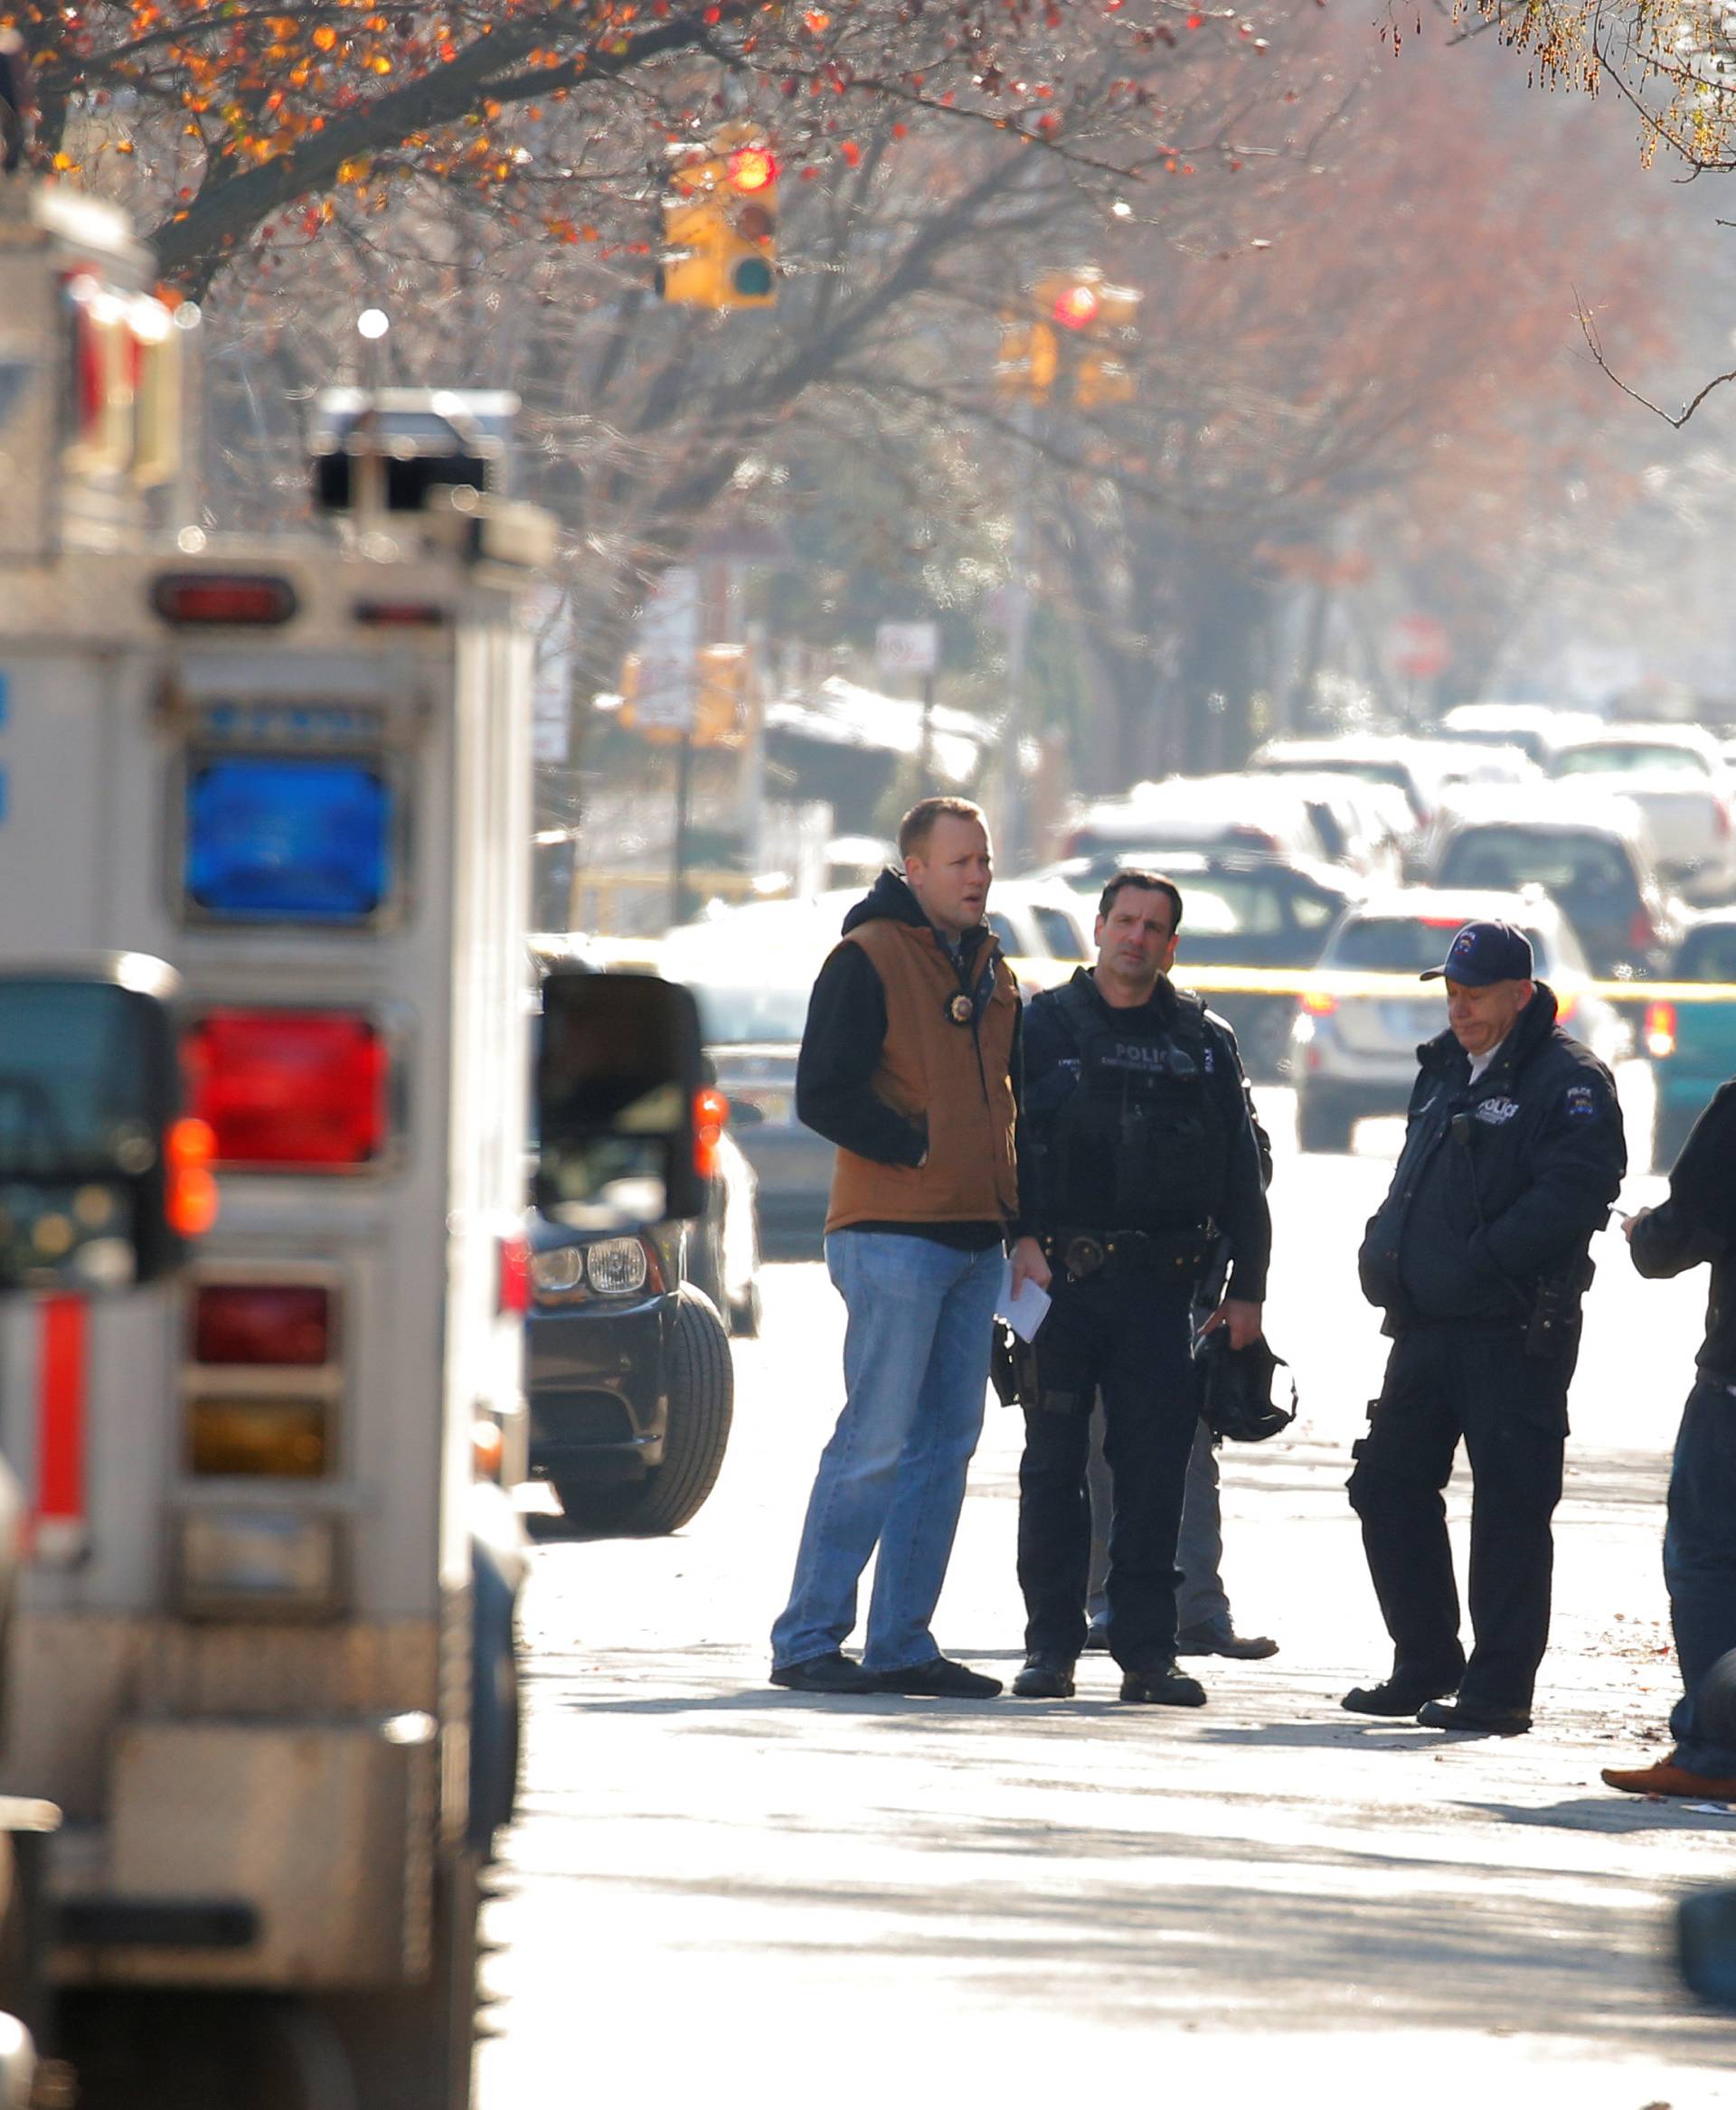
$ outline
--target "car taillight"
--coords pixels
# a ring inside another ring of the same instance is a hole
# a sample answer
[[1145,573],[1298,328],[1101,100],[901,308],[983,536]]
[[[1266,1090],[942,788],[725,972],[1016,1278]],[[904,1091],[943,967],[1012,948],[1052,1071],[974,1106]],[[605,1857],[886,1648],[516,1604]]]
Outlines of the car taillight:
[[1647,1052],[1655,1059],[1666,1059],[1675,1052],[1677,1034],[1677,1013],[1674,1003],[1659,1001],[1648,1004],[1645,1016],[1644,1039]]
[[1300,1000],[1302,1011],[1312,1016],[1320,1017],[1332,1015],[1337,1010],[1338,999],[1334,995],[1324,992],[1309,991],[1304,993]]
[[330,1361],[334,1345],[332,1295],[323,1285],[239,1283],[203,1284],[194,1294],[193,1314],[193,1354],[201,1364],[231,1366],[267,1365],[318,1366]]
[[1731,831],[1731,820],[1729,805],[1722,799],[1713,799],[1713,834],[1719,841],[1728,841]]
[[206,1013],[189,1031],[183,1048],[191,1096],[198,1115],[212,1126],[220,1165],[321,1170],[366,1164],[382,1155],[389,1134],[388,1088],[391,1055],[376,1022],[354,1013],[226,1010]]
[[694,1150],[695,1168],[701,1177],[709,1180],[717,1178],[719,1169],[719,1149],[729,1110],[728,1098],[714,1087],[703,1087],[694,1097]]
[[1637,950],[1649,949],[1656,942],[1656,931],[1648,912],[1643,905],[1635,910],[1629,924],[1628,937],[1629,945]]

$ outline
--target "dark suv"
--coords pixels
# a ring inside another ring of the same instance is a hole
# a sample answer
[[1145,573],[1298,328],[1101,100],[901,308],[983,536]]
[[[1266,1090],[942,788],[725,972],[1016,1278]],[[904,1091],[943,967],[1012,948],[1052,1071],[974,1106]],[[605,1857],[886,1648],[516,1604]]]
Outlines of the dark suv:
[[[749,1211],[746,1232],[751,1237],[751,1174],[732,1147],[712,1181],[707,1213],[690,1227],[670,1222],[624,1235],[588,1235],[529,1211],[531,1297],[524,1342],[530,1475],[552,1484],[569,1525],[582,1531],[647,1536],[674,1532],[695,1515],[716,1484],[733,1421],[733,1363],[724,1321],[698,1280],[731,1295],[720,1242],[735,1166],[748,1184],[733,1200]],[[551,940],[532,949],[539,972],[555,956],[571,965],[594,966],[579,948]],[[751,1321],[742,1330],[757,1330],[758,1292],[751,1288]]]
[[728,1334],[711,1300],[682,1278],[684,1234],[678,1226],[662,1226],[644,1234],[589,1239],[532,1215],[532,1305],[526,1323],[526,1387],[530,1415],[531,1476],[552,1483],[569,1522],[580,1530],[653,1536],[676,1531],[699,1511],[717,1480],[732,1420],[733,1373]]

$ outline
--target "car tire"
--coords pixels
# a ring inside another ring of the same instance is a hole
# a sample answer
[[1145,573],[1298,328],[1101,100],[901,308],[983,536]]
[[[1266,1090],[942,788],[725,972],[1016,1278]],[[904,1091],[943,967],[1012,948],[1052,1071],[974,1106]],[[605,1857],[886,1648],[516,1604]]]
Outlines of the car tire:
[[640,1535],[664,1535],[678,1530],[697,1513],[714,1486],[726,1452],[733,1412],[733,1368],[724,1323],[709,1300],[684,1286],[678,1296],[673,1328],[668,1387],[669,1408],[664,1463],[646,1478],[630,1529]]
[[1337,1097],[1324,1094],[1317,1090],[1298,1090],[1296,1101],[1297,1138],[1298,1150],[1308,1153],[1348,1153],[1356,1117],[1354,1107]]
[[704,1505],[721,1471],[733,1419],[733,1369],[725,1325],[711,1301],[689,1284],[681,1286],[672,1324],[667,1384],[668,1417],[664,1461],[640,1482],[610,1489],[553,1481],[568,1524],[585,1535],[662,1536],[681,1529]]

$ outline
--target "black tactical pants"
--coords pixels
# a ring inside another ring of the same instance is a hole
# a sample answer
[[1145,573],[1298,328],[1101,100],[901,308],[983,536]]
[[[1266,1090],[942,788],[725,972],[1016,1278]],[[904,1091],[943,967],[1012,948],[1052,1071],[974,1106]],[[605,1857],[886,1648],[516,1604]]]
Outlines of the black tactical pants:
[[1072,1660],[1084,1645],[1091,1530],[1087,1470],[1093,1393],[1100,1388],[1105,1413],[1105,1452],[1113,1480],[1113,1510],[1107,1589],[1112,1652],[1123,1668],[1148,1668],[1175,1659],[1176,1551],[1188,1462],[1197,1416],[1197,1389],[1189,1349],[1189,1283],[1159,1276],[1158,1267],[1134,1260],[1073,1284],[1056,1273],[1053,1305],[1036,1338],[1038,1372],[1045,1406],[1026,1409],[1018,1535],[1018,1577],[1027,1609],[1026,1649]]
[[[1548,1638],[1552,1568],[1552,1515],[1561,1493],[1567,1391],[1574,1352],[1544,1361],[1525,1357],[1522,1323],[1454,1322],[1407,1326],[1393,1341],[1380,1399],[1371,1406],[1371,1430],[1354,1447],[1355,1465],[1348,1484],[1382,1615],[1394,1645],[1394,1677],[1448,1690],[1457,1680],[1464,1700],[1527,1709]],[[1474,1477],[1467,1599],[1476,1646],[1467,1664],[1459,1635],[1460,1614],[1442,1497],[1462,1436]]]

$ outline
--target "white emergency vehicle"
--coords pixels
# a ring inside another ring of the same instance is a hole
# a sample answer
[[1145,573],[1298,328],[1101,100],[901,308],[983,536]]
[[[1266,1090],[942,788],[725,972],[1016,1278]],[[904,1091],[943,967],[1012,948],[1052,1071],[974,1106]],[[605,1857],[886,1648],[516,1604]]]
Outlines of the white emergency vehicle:
[[518,1469],[528,1061],[523,948],[529,839],[529,647],[520,604],[548,523],[503,495],[500,400],[336,400],[316,485],[344,530],[263,542],[209,542],[175,514],[178,319],[146,295],[150,262],[117,216],[72,193],[0,178],[0,967],[137,955],[174,969],[188,1113],[206,1124],[220,1211],[191,1267],[149,1286],[9,1300],[0,1310],[0,1444],[31,1496],[35,1542],[18,1610],[3,1788],[64,1813],[51,1850],[61,2053],[77,2071],[80,2103],[448,2110],[469,2103],[478,1877],[515,1778],[517,1529],[498,1483]]

